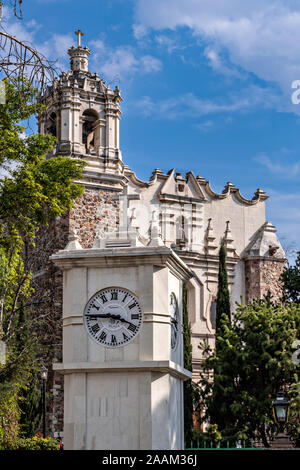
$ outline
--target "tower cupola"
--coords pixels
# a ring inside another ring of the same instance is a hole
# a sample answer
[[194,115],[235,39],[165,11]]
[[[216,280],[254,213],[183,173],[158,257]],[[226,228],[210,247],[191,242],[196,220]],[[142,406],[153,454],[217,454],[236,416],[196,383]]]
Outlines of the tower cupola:
[[70,69],[75,72],[78,71],[88,72],[88,58],[90,54],[90,49],[87,47],[82,47],[81,42],[81,38],[84,34],[80,29],[74,33],[78,36],[78,43],[77,47],[72,46],[68,51],[68,53],[70,57]]

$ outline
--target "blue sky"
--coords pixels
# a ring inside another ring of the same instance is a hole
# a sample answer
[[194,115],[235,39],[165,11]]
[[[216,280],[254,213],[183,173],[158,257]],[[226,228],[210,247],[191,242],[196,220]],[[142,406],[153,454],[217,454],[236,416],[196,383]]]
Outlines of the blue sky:
[[209,180],[213,189],[221,192],[227,181],[232,181],[245,197],[251,198],[257,188],[263,188],[271,198],[267,202],[267,219],[275,224],[284,247],[300,249],[300,154],[299,147],[300,125],[300,105],[291,103],[292,82],[300,79],[300,2],[293,0],[242,0],[84,0],[24,0],[23,5],[23,20],[19,21],[6,10],[1,26],[16,36],[33,44],[50,59],[57,60],[57,67],[66,70],[68,66],[67,48],[76,42],[74,31],[80,28],[85,34],[82,42],[91,49],[90,70],[99,73],[105,81],[120,87],[122,95],[121,147],[124,161],[134,170],[139,178],[148,180],[154,168],[158,167],[165,171],[174,167],[183,173],[191,170]]

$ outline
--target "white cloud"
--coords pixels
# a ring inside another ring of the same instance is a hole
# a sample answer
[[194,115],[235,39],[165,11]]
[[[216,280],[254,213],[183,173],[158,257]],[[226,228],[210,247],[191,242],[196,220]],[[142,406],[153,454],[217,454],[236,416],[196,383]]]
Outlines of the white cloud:
[[[122,77],[132,75],[138,73],[145,74],[158,72],[162,67],[162,62],[158,59],[150,55],[143,55],[139,53],[132,46],[122,45],[114,48],[107,45],[101,38],[96,40],[90,41],[89,45],[92,53],[90,57],[90,70],[94,68],[104,74],[107,80],[116,80],[117,77]],[[68,33],[64,34],[50,33],[46,41],[39,43],[37,33],[41,26],[33,20],[27,23],[18,21],[11,15],[7,15],[6,31],[15,36],[19,39],[26,42],[35,47],[38,52],[51,61],[56,61],[55,66],[58,72],[67,68],[69,59],[67,52],[70,47],[75,44],[75,39],[74,35]]]
[[143,116],[154,116],[165,119],[179,119],[183,117],[196,118],[207,115],[218,113],[228,114],[248,112],[255,109],[258,105],[264,108],[272,108],[278,99],[271,89],[266,88],[262,88],[252,85],[239,92],[235,92],[224,98],[211,100],[199,98],[192,93],[187,93],[155,102],[148,96],[143,96],[140,100],[133,104]]
[[206,133],[210,131],[214,128],[214,122],[211,120],[206,120],[206,121],[199,123],[196,126],[197,129],[204,133]]
[[[157,31],[174,30],[180,27],[187,27],[191,29],[194,35],[210,44],[206,50],[206,55],[212,67],[227,71],[232,69],[232,64],[256,75],[264,80],[278,83],[285,94],[285,102],[294,112],[299,112],[298,108],[290,105],[291,85],[292,81],[300,78],[300,4],[294,0],[278,0],[274,3],[267,0],[201,0],[150,0],[136,0],[135,23],[145,30],[152,28]],[[226,51],[229,61],[227,65],[221,63],[219,53],[222,50]]]
[[[293,163],[289,164],[285,158],[282,162],[277,158],[270,158],[266,153],[262,153],[257,156],[253,160],[265,167],[273,174],[278,175],[282,178],[287,179],[299,178],[300,174],[300,161]],[[286,154],[288,153],[285,148],[281,153]]]
[[147,28],[146,28],[141,24],[134,24],[133,26],[133,30],[134,36],[137,40],[141,40],[142,39],[146,36],[148,32]]
[[237,77],[241,77],[241,74],[237,69],[230,65],[227,65],[224,59],[222,58],[221,53],[216,47],[211,46],[207,46],[204,51],[204,56],[206,57],[209,62],[210,66],[216,71],[223,74],[224,75]]
[[135,49],[130,46],[119,46],[115,48],[108,47],[102,40],[96,40],[89,42],[93,52],[91,56],[91,60],[95,67],[102,72],[109,81],[117,77],[123,77],[131,74],[140,73],[148,73],[157,72],[162,68],[162,64],[160,60],[150,55],[145,55],[139,56]]
[[160,60],[152,56],[148,55],[141,57],[141,62],[143,69],[145,73],[157,72],[157,71],[161,70],[162,66],[162,64]]
[[[272,220],[278,231],[278,236],[283,242],[284,248],[291,252],[291,249],[300,250],[300,236],[299,238],[300,230],[300,192],[286,193],[266,188],[266,191],[270,198],[267,202],[266,206],[267,210],[267,220]],[[291,253],[289,253],[289,258],[292,259],[293,257]]]
[[162,48],[166,49],[168,53],[172,53],[176,50],[180,50],[185,49],[186,46],[185,46],[181,44],[174,38],[170,37],[166,35],[161,34],[155,36],[155,40]]

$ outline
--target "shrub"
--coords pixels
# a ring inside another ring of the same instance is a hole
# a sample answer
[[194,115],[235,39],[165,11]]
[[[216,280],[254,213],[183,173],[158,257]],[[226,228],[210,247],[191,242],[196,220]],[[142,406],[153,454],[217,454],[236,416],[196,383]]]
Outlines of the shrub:
[[44,438],[37,435],[32,438],[21,438],[16,441],[16,445],[15,450],[59,450],[59,444],[57,440],[51,437],[48,437]]

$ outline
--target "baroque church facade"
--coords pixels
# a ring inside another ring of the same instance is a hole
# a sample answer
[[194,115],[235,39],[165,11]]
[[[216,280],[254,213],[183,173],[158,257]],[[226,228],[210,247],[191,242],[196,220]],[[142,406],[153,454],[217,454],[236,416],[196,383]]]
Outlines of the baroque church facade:
[[[55,80],[42,99],[46,108],[39,121],[39,132],[56,136],[57,142],[47,158],[59,155],[83,160],[86,164],[80,184],[84,186],[84,195],[67,214],[53,221],[50,227],[41,229],[35,255],[34,284],[48,318],[48,327],[44,334],[45,340],[50,347],[49,364],[62,361],[62,330],[67,320],[62,319],[63,297],[63,278],[61,270],[49,258],[59,250],[96,249],[126,249],[132,247],[171,248],[194,275],[187,281],[189,315],[192,331],[193,379],[197,382],[202,359],[198,344],[205,339],[213,346],[215,333],[215,305],[218,283],[218,252],[223,239],[227,250],[227,268],[232,312],[240,301],[249,302],[264,295],[270,290],[275,299],[280,296],[279,276],[286,264],[285,254],[277,238],[275,227],[266,219],[265,206],[268,197],[262,189],[257,189],[252,199],[246,199],[232,182],[227,182],[221,194],[214,192],[208,180],[190,171],[183,175],[172,169],[167,173],[155,168],[149,181],[141,181],[123,160],[120,148],[119,134],[121,94],[118,87],[111,89],[97,73],[91,73],[88,67],[89,49],[81,45],[81,35],[79,31],[78,46],[69,48],[70,70]],[[54,370],[50,372],[49,385],[51,392],[48,413],[49,433],[63,435],[63,401],[64,387],[63,376]]]

